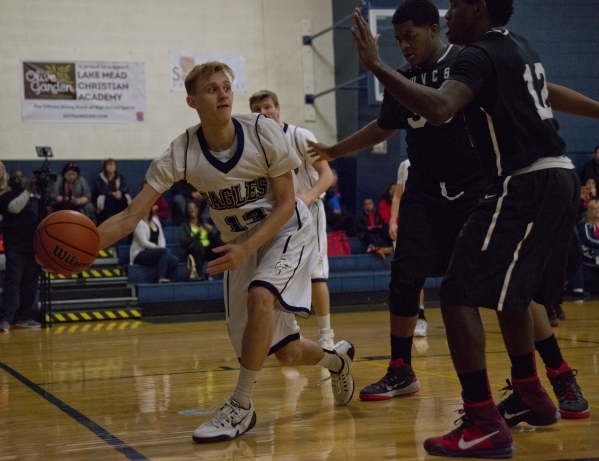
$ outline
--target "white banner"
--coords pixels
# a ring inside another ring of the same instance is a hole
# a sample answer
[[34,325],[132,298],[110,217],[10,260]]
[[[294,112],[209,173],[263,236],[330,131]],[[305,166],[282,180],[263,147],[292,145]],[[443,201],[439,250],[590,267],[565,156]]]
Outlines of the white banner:
[[101,62],[78,61],[74,62],[22,62],[23,73],[22,116],[24,121],[73,123],[80,122],[143,122],[145,118],[146,104],[145,81],[145,63],[133,62]]
[[210,61],[219,61],[228,65],[235,72],[235,77],[232,86],[233,92],[246,92],[247,73],[244,55],[237,53],[207,52],[175,51],[170,51],[169,54],[170,61],[171,91],[185,91],[185,87],[184,82],[187,75],[195,65]]

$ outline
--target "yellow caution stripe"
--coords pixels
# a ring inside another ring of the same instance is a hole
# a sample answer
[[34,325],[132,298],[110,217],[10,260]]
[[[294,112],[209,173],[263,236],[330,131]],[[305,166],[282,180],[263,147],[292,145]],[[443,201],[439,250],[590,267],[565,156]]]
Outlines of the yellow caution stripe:
[[115,250],[112,248],[108,248],[106,249],[100,250],[98,253],[98,258],[110,258],[114,257],[115,254]]
[[58,323],[52,325],[52,330],[53,334],[63,334],[74,333],[78,331],[109,331],[118,330],[137,329],[143,322],[139,320],[120,320],[118,321],[101,322],[91,323],[78,323],[62,324]]
[[113,310],[92,311],[78,312],[69,312],[46,314],[46,322],[57,323],[77,322],[99,320],[140,319],[142,316],[140,309],[115,309]]
[[51,280],[63,280],[67,279],[90,278],[100,278],[117,277],[121,277],[123,273],[120,268],[112,268],[108,269],[102,268],[93,268],[82,272],[79,274],[75,274],[70,276],[66,276],[58,274],[49,274]]

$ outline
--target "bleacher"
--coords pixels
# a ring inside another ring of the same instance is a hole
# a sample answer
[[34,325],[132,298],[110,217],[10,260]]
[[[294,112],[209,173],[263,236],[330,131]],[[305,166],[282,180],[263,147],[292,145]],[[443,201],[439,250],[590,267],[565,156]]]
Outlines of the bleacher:
[[[175,314],[224,312],[222,276],[206,281],[185,281],[186,265],[177,239],[178,227],[166,226],[164,230],[167,245],[175,255],[179,255],[180,261],[176,274],[171,283],[156,284],[157,273],[155,268],[136,265],[128,265],[129,255],[129,245],[119,245],[117,251],[120,264],[127,265],[128,280],[136,289],[138,306],[143,309],[143,316]],[[353,255],[329,257],[330,273],[328,284],[333,307],[350,305],[383,303],[387,296],[390,273],[391,255],[384,260],[376,256],[364,253],[363,245],[357,237],[350,237],[350,244]],[[437,289],[441,279],[429,279],[426,288]]]

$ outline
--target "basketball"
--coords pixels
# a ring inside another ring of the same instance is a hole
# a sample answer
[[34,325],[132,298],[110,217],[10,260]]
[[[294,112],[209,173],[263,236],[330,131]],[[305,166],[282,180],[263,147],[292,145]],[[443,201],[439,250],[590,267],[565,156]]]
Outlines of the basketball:
[[86,216],[81,213],[71,210],[63,210],[52,213],[40,222],[34,236],[34,248],[37,261],[44,270],[67,276],[79,273],[88,268],[95,260],[99,251],[100,241],[97,229],[93,222]]

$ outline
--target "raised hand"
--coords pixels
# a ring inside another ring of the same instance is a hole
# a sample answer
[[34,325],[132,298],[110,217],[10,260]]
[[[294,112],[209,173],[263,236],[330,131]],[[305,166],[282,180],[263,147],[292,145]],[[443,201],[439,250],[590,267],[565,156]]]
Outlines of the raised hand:
[[359,58],[361,63],[367,70],[372,71],[381,62],[378,50],[378,45],[380,34],[373,36],[366,21],[361,14],[359,9],[356,8],[353,15],[356,24],[356,28],[351,27],[351,33],[355,40]]

